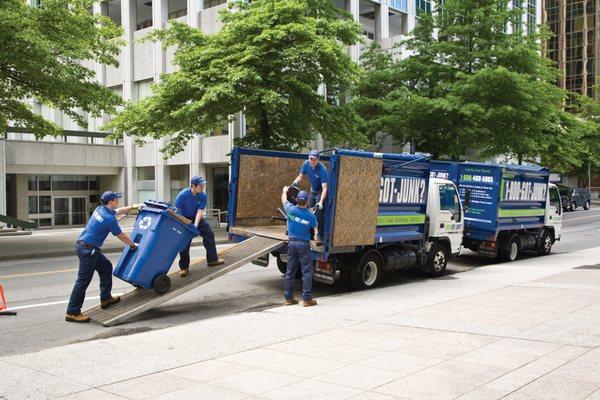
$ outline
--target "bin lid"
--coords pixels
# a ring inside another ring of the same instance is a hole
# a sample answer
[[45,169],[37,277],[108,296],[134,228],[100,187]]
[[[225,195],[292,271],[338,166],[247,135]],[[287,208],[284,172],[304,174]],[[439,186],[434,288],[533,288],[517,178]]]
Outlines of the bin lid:
[[144,202],[145,205],[149,207],[158,208],[164,210],[165,210],[169,208],[173,208],[171,204],[172,203],[158,201],[154,200],[148,200]]
[[182,221],[187,219],[175,211],[175,210],[170,203],[151,200],[143,202],[147,206],[142,208],[142,211],[149,212],[158,213],[167,218],[169,218],[176,222],[183,227],[190,231],[193,235],[198,236],[200,233],[196,226],[194,225],[192,220],[190,223],[186,224]]

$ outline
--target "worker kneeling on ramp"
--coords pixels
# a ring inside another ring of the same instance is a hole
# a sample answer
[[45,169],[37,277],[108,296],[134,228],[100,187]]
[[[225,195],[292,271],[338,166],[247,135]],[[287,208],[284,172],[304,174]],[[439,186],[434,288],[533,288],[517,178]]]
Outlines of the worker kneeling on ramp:
[[300,191],[296,197],[297,205],[295,206],[287,200],[287,194],[288,186],[285,186],[281,198],[287,217],[287,227],[289,240],[287,254],[288,259],[285,277],[285,305],[291,305],[298,304],[298,300],[294,298],[293,293],[297,268],[300,266],[302,274],[302,280],[303,292],[302,294],[303,306],[313,306],[318,303],[312,297],[312,284],[313,278],[312,255],[310,243],[310,230],[317,226],[317,219],[307,208],[309,197],[307,191]]

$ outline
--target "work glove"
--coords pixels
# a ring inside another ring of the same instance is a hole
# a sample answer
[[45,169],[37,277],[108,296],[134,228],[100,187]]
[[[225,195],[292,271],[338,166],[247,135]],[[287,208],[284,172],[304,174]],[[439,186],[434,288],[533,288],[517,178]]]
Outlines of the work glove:
[[320,203],[317,203],[315,207],[319,210],[322,210],[323,209],[323,205],[322,202],[318,202]]
[[283,191],[285,194],[288,190],[288,186],[284,186],[282,190],[283,190]]
[[140,210],[143,206],[143,204],[132,204],[131,206],[132,210]]
[[128,247],[130,247],[130,250],[135,252],[137,250],[138,246],[138,244],[136,243],[134,243]]

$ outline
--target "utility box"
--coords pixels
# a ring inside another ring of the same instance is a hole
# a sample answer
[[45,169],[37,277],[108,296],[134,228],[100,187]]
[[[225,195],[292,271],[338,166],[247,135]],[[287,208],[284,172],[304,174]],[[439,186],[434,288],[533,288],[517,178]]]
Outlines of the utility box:
[[127,247],[123,251],[113,275],[137,287],[152,289],[158,294],[165,294],[170,289],[170,280],[167,274],[178,253],[183,250],[194,237],[199,235],[199,231],[190,220],[176,213],[170,204],[151,201],[147,201],[137,217],[130,239],[138,245],[136,252]]

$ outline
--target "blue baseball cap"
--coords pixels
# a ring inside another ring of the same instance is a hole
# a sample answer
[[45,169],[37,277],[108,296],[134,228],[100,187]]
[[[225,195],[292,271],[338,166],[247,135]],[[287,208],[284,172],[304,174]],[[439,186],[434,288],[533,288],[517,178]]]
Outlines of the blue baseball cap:
[[318,159],[320,159],[320,155],[318,151],[316,150],[311,150],[309,153],[309,158],[314,157]]
[[191,178],[190,183],[192,185],[203,185],[207,182],[206,181],[203,177],[199,176],[195,176]]
[[298,201],[304,202],[308,201],[309,198],[309,194],[305,191],[301,191],[297,194],[296,199]]
[[123,196],[122,192],[107,191],[102,194],[101,199],[103,203],[107,203],[110,201],[124,197]]

